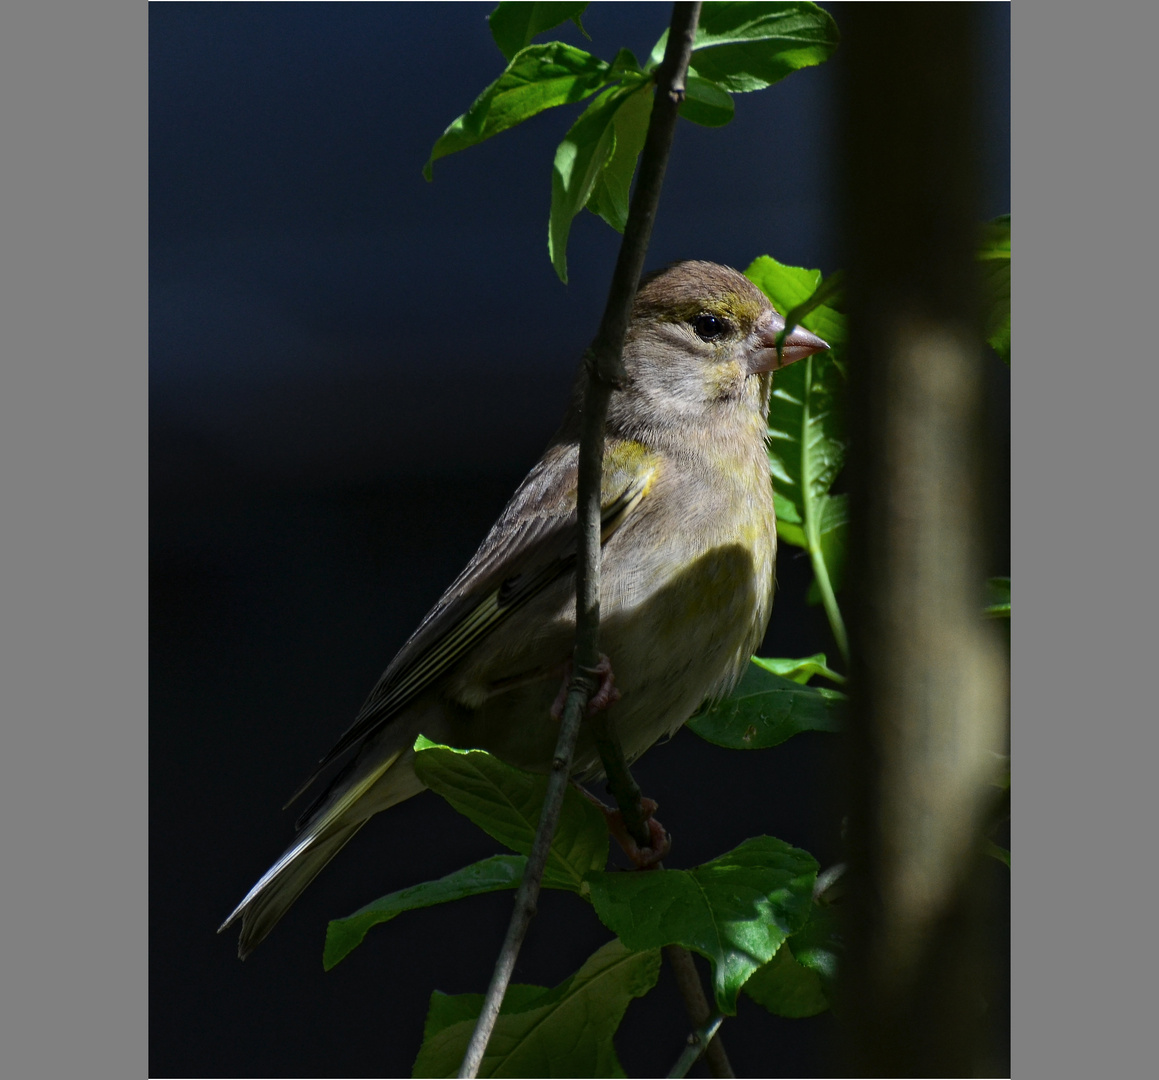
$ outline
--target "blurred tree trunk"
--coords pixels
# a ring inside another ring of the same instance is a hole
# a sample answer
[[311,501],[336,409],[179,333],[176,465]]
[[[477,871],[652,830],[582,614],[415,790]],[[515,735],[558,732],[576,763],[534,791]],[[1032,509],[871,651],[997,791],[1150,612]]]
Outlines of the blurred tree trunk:
[[853,722],[849,768],[850,921],[843,1013],[847,1021],[847,1067],[854,1076],[970,1076],[987,1067],[983,1014],[988,948],[978,870],[981,831],[992,800],[993,751],[1005,750],[1006,660],[982,613],[985,571],[983,395],[985,355],[976,304],[974,252],[978,220],[972,47],[977,9],[965,4],[848,5],[843,30],[847,74],[843,100],[846,223],[849,246],[851,497],[850,579]]

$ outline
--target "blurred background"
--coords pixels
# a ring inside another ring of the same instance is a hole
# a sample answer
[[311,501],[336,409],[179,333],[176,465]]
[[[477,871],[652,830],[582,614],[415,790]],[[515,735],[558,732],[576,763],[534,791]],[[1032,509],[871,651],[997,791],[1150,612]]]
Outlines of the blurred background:
[[[545,252],[552,154],[580,107],[558,109],[437,165],[431,185],[420,174],[434,140],[504,66],[484,21],[492,4],[222,4],[150,5],[151,1076],[409,1076],[431,990],[482,992],[505,929],[510,893],[400,916],[328,974],[320,967],[325,924],[382,894],[438,876],[497,851],[497,844],[427,793],[373,820],[310,888],[266,943],[243,965],[235,958],[236,934],[215,928],[291,838],[293,815],[278,808],[348,724],[385,665],[471,554],[556,427],[579,357],[598,325],[620,236],[586,211],[572,226],[567,287],[554,276]],[[840,48],[832,60],[760,93],[736,96],[736,119],[724,129],[679,126],[647,265],[695,256],[743,268],[760,253],[829,273],[843,264],[832,150]],[[840,857],[841,796],[832,737],[809,733],[771,751],[732,754],[682,732],[641,759],[636,775],[675,838],[669,865],[689,867],[764,832],[810,850],[825,866]],[[1009,212],[1009,4],[976,5],[980,37],[977,103],[983,172],[978,218]],[[742,996],[739,1016],[722,1029],[737,1075],[828,1075],[833,1018],[781,1021]],[[556,985],[610,936],[579,898],[547,892],[516,972],[516,981]],[[629,1076],[665,1071],[677,1057],[688,1026],[666,970],[657,991],[631,1006],[616,1047]],[[834,652],[821,609],[806,605],[807,559],[785,546],[765,656]],[[669,21],[668,4],[593,3],[583,18],[591,43],[567,26],[554,34],[610,60],[620,46],[644,58]],[[992,574],[1008,573],[1009,382],[995,360],[991,423],[1000,467]],[[1004,981],[994,996],[996,1068],[1009,1059]],[[841,26],[843,4],[826,5]]]

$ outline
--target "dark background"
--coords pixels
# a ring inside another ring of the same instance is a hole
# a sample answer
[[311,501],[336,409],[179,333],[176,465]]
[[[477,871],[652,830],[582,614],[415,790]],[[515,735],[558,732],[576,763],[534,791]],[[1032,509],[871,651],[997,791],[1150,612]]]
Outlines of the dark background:
[[[290,839],[292,816],[277,809],[347,724],[387,661],[470,555],[559,420],[567,386],[601,313],[619,236],[586,212],[573,225],[567,287],[556,280],[545,254],[551,154],[579,109],[554,110],[481,146],[438,162],[432,185],[420,173],[434,139],[503,66],[484,21],[491,4],[178,4],[150,6],[151,801],[150,1074],[158,1077],[410,1075],[430,991],[483,991],[511,909],[509,893],[405,915],[376,931],[332,973],[320,970],[325,923],[381,894],[441,875],[499,848],[429,793],[376,818],[320,877],[248,963],[236,961],[234,932],[215,937],[216,926]],[[736,96],[737,118],[724,130],[679,126],[648,265],[694,256],[744,267],[759,253],[829,272],[843,264],[832,150],[841,53],[765,92]],[[838,858],[839,778],[831,738],[808,734],[767,753],[729,754],[683,732],[642,759],[636,773],[675,839],[669,866],[693,866],[762,831],[807,848],[825,865]],[[979,5],[980,218],[1009,211],[1009,5]],[[783,1022],[742,997],[739,1018],[723,1029],[737,1075],[826,1075],[832,1017]],[[610,936],[580,899],[547,892],[515,975],[519,982],[558,983]],[[631,1006],[616,1047],[630,1076],[667,1071],[687,1030],[665,971],[658,991]],[[795,656],[833,649],[821,610],[804,605],[808,563],[789,547],[778,564],[779,594],[764,653]],[[668,21],[667,4],[593,4],[584,20],[594,52],[608,59],[622,45],[644,58]],[[1005,489],[999,489],[993,573],[1009,572]],[[996,377],[994,427],[1005,470],[1009,382]],[[1008,1035],[997,1024],[995,1076],[1008,1074]],[[1003,981],[990,1008],[1005,1011]]]

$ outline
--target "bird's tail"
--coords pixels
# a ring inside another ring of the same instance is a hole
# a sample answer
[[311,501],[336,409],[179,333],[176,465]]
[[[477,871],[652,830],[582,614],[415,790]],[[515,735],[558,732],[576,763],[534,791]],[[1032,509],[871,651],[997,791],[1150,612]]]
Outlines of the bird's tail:
[[338,824],[320,835],[309,835],[295,842],[262,877],[220,927],[220,933],[241,917],[242,921],[237,954],[244,960],[270,932],[315,877],[365,823],[363,819],[345,824]]
[[[378,783],[404,753],[400,749],[349,783],[344,776],[337,777],[321,806],[302,827],[294,842],[264,874],[219,928],[219,933],[241,918],[238,954],[243,961],[270,932],[314,878],[356,833],[372,814],[421,790],[422,786],[413,776],[413,770],[401,769],[398,777],[383,784]],[[371,799],[362,799],[374,788]]]

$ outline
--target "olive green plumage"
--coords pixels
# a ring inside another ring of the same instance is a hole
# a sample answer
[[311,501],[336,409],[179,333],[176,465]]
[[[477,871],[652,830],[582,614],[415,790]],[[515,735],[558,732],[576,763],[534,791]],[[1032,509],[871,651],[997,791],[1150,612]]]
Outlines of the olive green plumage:
[[[623,355],[628,380],[611,398],[606,425],[602,489],[603,529],[600,648],[611,660],[620,697],[611,712],[629,761],[678,728],[705,700],[728,694],[764,634],[772,602],[777,535],[764,438],[776,334],[784,324],[760,291],[735,270],[705,262],[682,262],[645,279],[635,300]],[[384,672],[353,724],[317,770],[344,755],[351,759],[299,821],[296,840],[242,901],[222,927],[242,918],[239,953],[244,958],[265,937],[305,887],[369,817],[423,789],[412,768],[416,735],[459,746],[482,747],[518,767],[545,771],[552,757],[559,727],[550,711],[574,645],[574,579],[577,461],[582,383],[578,379],[561,427],[468,564]],[[578,777],[600,774],[599,758],[587,730],[581,728],[573,770]],[[782,365],[828,346],[809,333],[797,329],[786,339]]]

